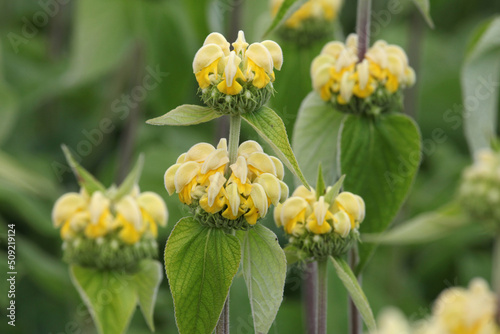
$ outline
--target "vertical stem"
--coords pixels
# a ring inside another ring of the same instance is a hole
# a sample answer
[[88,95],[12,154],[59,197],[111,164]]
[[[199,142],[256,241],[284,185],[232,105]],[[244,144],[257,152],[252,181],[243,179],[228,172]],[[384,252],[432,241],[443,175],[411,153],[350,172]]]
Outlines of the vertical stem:
[[[348,305],[349,317],[349,334],[362,334],[362,322],[360,314],[357,308],[351,298],[349,297]],[[353,247],[349,252],[349,264],[352,270],[354,271],[356,267],[358,260],[358,255],[357,248]],[[362,277],[361,274],[357,277],[359,283],[361,284]]]
[[[229,140],[228,147],[230,163],[231,164],[235,163],[237,158],[237,154],[239,143],[240,132],[241,124],[241,115],[230,115],[229,130]],[[229,303],[230,295],[228,294],[222,311],[216,327],[216,334],[229,334],[230,319],[229,316]]]
[[216,327],[215,333],[218,334],[228,334],[230,333],[229,328],[230,321],[229,320],[229,294],[228,294],[222,311]]
[[371,0],[358,0],[357,17],[357,21],[356,30],[358,37],[358,62],[362,61],[368,48],[370,41],[370,32],[371,10]]
[[492,261],[492,275],[493,273],[492,282],[492,287],[497,297],[497,310],[496,321],[500,326],[500,234],[498,234],[495,240]]
[[304,282],[303,297],[305,310],[306,320],[306,324],[307,334],[316,334],[317,328],[317,310],[316,312],[317,304],[317,292],[316,290],[318,277],[317,266],[317,262],[315,261],[313,262],[308,262],[306,266],[306,275],[304,278]]
[[229,141],[228,145],[230,164],[234,164],[236,162],[237,156],[237,152],[239,144],[240,131],[241,123],[241,116],[239,115],[230,115]]
[[317,268],[318,266],[318,275],[317,296],[317,334],[327,334],[327,259],[318,260]]

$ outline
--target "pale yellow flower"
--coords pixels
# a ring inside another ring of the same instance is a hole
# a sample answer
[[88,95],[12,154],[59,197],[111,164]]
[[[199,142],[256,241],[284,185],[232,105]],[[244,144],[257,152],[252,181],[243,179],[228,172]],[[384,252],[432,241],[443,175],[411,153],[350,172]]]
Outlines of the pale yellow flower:
[[[203,46],[199,49],[194,58],[193,65],[193,71],[201,89],[205,89],[213,85],[217,87],[218,91],[224,94],[231,95],[236,95],[241,93],[244,85],[249,84],[259,89],[263,88],[270,84],[275,78],[274,69],[280,70],[283,62],[283,55],[280,47],[276,42],[267,40],[261,43],[254,43],[250,45],[246,42],[243,31],[239,31],[237,40],[231,44],[219,33],[212,33],[206,39]],[[231,45],[233,50],[229,50]]]
[[415,83],[415,72],[408,64],[408,59],[403,49],[395,45],[390,45],[383,41],[377,41],[367,51],[364,59],[358,60],[357,54],[358,37],[354,34],[350,34],[347,38],[345,44],[338,42],[329,42],[323,48],[319,56],[314,59],[311,65],[311,75],[313,86],[323,100],[328,101],[335,97],[336,103],[343,105],[348,103],[353,96],[362,99],[370,97],[378,88],[383,87],[390,95],[403,88],[411,86]]
[[148,230],[155,238],[157,234],[157,225],[165,226],[168,218],[168,213],[165,203],[157,194],[150,192],[139,193],[138,187],[134,187],[131,192],[116,201],[100,191],[96,191],[90,196],[83,190],[79,193],[69,193],[62,196],[56,201],[52,213],[52,217],[55,227],[61,227],[61,237],[65,240],[71,240],[78,236],[90,239],[97,239],[115,233],[124,243],[133,244],[140,240],[143,234]]
[[283,226],[286,233],[294,235],[294,234],[301,233],[304,227],[310,232],[314,234],[327,234],[333,232],[345,238],[349,235],[350,231],[359,228],[359,224],[363,221],[365,208],[364,202],[360,197],[349,192],[343,192],[338,195],[332,203],[328,203],[323,195],[317,199],[314,189],[308,190],[303,186],[299,186],[295,191],[290,198],[286,200],[283,204],[278,204],[275,209],[274,218],[278,227]]
[[285,200],[288,196],[288,188],[282,180],[284,175],[283,165],[279,160],[264,153],[262,148],[256,141],[245,141],[238,148],[236,162],[230,165],[228,155],[226,139],[222,139],[216,148],[209,144],[205,143],[196,144],[165,172],[165,186],[170,195],[177,191],[180,201],[188,205],[198,205],[206,212],[212,214],[220,213],[221,216],[229,220],[235,220],[243,216],[248,223],[252,225],[265,216],[271,204],[275,205]]

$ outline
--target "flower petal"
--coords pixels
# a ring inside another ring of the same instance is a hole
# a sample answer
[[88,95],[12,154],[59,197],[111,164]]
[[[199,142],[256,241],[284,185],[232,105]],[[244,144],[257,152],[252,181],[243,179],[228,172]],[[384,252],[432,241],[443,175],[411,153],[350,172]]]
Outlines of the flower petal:
[[324,196],[320,196],[320,197],[317,202],[315,202],[313,206],[314,212],[318,225],[321,226],[324,222],[328,211],[328,207],[329,205],[325,203]]
[[265,173],[260,175],[256,180],[255,178],[253,185],[257,184],[261,185],[270,201],[275,205],[279,203],[281,196],[281,186],[279,181],[273,174]]
[[238,33],[238,36],[236,41],[232,43],[232,45],[237,56],[238,55],[244,55],[247,48],[249,44],[247,43],[245,39],[244,33],[241,29]]
[[274,66],[277,70],[280,70],[282,66],[283,62],[283,55],[281,47],[275,42],[271,40],[266,40],[260,43],[267,48],[272,58]]
[[252,153],[257,152],[263,152],[263,150],[261,146],[257,142],[252,140],[248,140],[240,144],[239,148],[238,149],[238,156],[243,156],[246,160]]
[[125,196],[115,204],[115,208],[116,212],[120,215],[128,222],[132,224],[136,230],[140,231],[142,228],[142,215],[140,211],[138,203],[130,196]]
[[252,190],[251,191],[250,196],[256,209],[258,210],[260,218],[261,217],[265,217],[267,213],[268,209],[268,201],[266,193],[264,189],[260,184],[256,183],[255,182],[252,186]]
[[320,55],[326,55],[332,57],[333,59],[337,58],[340,54],[341,52],[345,50],[345,48],[344,44],[338,41],[334,41],[326,44],[322,49]]
[[163,199],[157,194],[153,192],[144,192],[137,197],[137,202],[139,207],[146,211],[154,220],[158,225],[162,226],[166,226],[168,218],[168,211],[165,203]]
[[182,165],[181,163],[177,163],[168,168],[164,175],[164,183],[165,187],[169,194],[170,195],[172,195],[175,191],[176,190],[175,185],[175,175],[177,171],[181,166]]
[[269,173],[275,175],[276,175],[276,168],[273,162],[270,157],[266,154],[261,152],[253,152],[247,159],[247,164],[257,170],[261,173]]
[[285,202],[288,198],[289,194],[289,189],[287,185],[287,184],[282,181],[279,181],[281,190],[280,191],[280,203],[281,203]]
[[281,223],[286,226],[288,222],[296,218],[303,210],[307,208],[308,204],[303,198],[297,197],[291,197],[283,203],[281,214]]
[[190,148],[186,154],[185,161],[187,162],[189,161],[202,162],[207,158],[209,154],[213,152],[215,149],[211,144],[205,143],[198,143]]
[[200,170],[200,165],[192,160],[181,165],[177,170],[175,174],[174,181],[176,192],[180,193],[185,186],[187,185],[196,177]]
[[241,156],[239,156],[234,164],[230,165],[230,169],[231,169],[235,177],[236,177],[240,180],[242,184],[245,184],[247,180],[248,171],[246,159]]
[[229,159],[227,150],[221,149],[217,149],[213,151],[206,157],[206,158],[201,168],[201,174],[205,174],[211,170],[215,170],[220,167],[229,163]]
[[92,194],[90,201],[89,208],[89,210],[91,218],[91,223],[96,224],[97,224],[101,217],[103,213],[107,210],[109,210],[109,207],[111,202],[102,192],[98,191],[97,191]]
[[53,208],[52,213],[52,220],[55,227],[58,227],[62,225],[62,223],[68,219],[79,210],[86,207],[86,202],[83,197],[78,193],[71,192],[63,195],[56,202]]
[[230,183],[226,188],[226,194],[228,199],[229,205],[232,215],[236,217],[238,214],[240,203],[240,195],[238,192],[237,185],[233,183]]
[[223,175],[222,173],[218,172],[209,177],[210,184],[208,188],[207,189],[207,195],[208,203],[209,207],[212,207],[216,199],[224,185],[226,181],[226,179]]
[[351,224],[349,215],[345,212],[341,210],[337,212],[337,213],[333,215],[333,226],[336,233],[340,235],[344,238],[348,235],[351,229]]
[[206,46],[204,45],[214,44],[220,47],[220,48],[226,56],[229,55],[230,51],[230,44],[222,34],[216,32],[212,32],[214,33],[209,34],[206,38],[203,45]]
[[338,206],[341,211],[344,211],[351,216],[357,221],[360,221],[360,218],[365,216],[360,205],[359,197],[349,192],[341,192],[336,198],[334,203]]
[[214,44],[208,44],[199,49],[194,58],[193,65],[193,73],[197,73],[207,67],[218,59],[224,56],[224,52],[218,45]]
[[270,53],[266,47],[260,43],[252,43],[248,48],[246,53],[246,57],[252,60],[255,64],[263,69],[267,73],[272,73],[274,64],[273,63],[273,59]]

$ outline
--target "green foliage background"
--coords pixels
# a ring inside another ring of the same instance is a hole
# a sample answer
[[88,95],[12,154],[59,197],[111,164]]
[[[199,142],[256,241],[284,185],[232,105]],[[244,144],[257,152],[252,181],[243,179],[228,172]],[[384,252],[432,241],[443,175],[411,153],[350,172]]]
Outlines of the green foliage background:
[[[198,141],[216,142],[220,135],[227,136],[225,124],[220,121],[189,127],[156,127],[143,123],[185,103],[199,104],[197,85],[191,67],[193,56],[209,32],[217,31],[234,36],[234,27],[244,29],[248,41],[258,41],[270,22],[269,5],[266,0],[76,0],[4,1],[0,2],[0,249],[0,272],[6,273],[6,224],[15,224],[17,246],[16,329],[6,325],[7,290],[5,278],[0,279],[0,333],[93,333],[95,329],[69,277],[68,265],[61,262],[61,241],[50,220],[52,204],[64,192],[77,190],[77,184],[65,163],[60,144],[65,143],[80,156],[82,164],[107,185],[117,182],[140,152],[145,152],[145,166],[140,185],[143,190],[155,191],[165,197],[170,213],[169,228],[159,230],[160,253],[173,226],[187,212],[175,197],[169,197],[163,185],[163,174],[179,155]],[[471,32],[478,23],[500,10],[498,0],[435,0],[430,4],[436,30],[429,30],[411,2],[406,0],[374,1],[373,39],[384,39],[405,48],[417,73],[417,85],[406,93],[406,111],[417,118],[424,140],[424,159],[414,187],[396,222],[400,222],[420,212],[435,209],[453,197],[461,169],[470,162],[462,127],[459,73]],[[401,247],[380,247],[365,273],[364,288],[375,313],[388,304],[399,306],[412,320],[426,315],[433,300],[441,290],[455,284],[465,285],[474,276],[490,277],[491,243],[477,226],[471,225],[447,238],[424,245]],[[284,50],[284,67],[276,76],[276,95],[269,104],[283,117],[290,136],[299,104],[311,89],[308,66],[326,41],[322,41],[304,50],[274,37]],[[283,304],[269,333],[298,333],[303,325],[299,271],[293,268],[288,277]],[[249,304],[243,277],[238,274],[231,290],[232,305],[231,310],[232,330],[236,333],[253,333]],[[331,267],[329,329],[339,333],[346,333],[346,294]],[[165,280],[160,287],[155,315],[157,333],[176,333],[172,299]],[[138,102],[138,107],[128,107],[122,98],[142,85],[149,68],[165,73],[157,87],[131,102]],[[355,24],[355,1],[346,1],[336,35],[352,32]],[[130,328],[129,333],[148,333],[148,328],[137,311]],[[258,139],[252,128],[243,127],[242,139]],[[287,243],[269,216],[264,223],[276,231],[282,243]],[[396,15],[387,11],[396,4],[400,10]],[[293,178],[288,170],[287,181],[292,188]],[[233,18],[239,10],[239,20]]]

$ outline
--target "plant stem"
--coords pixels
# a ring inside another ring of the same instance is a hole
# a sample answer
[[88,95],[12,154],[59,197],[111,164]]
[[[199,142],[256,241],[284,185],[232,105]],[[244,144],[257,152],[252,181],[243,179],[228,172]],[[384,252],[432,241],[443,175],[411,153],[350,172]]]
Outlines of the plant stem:
[[327,334],[327,259],[322,259],[318,260],[317,269],[318,282],[317,289],[317,334]]
[[358,36],[358,62],[361,62],[364,58],[365,54],[368,49],[370,41],[370,32],[371,10],[371,0],[358,0],[356,32]]
[[229,294],[228,294],[222,311],[216,327],[215,333],[218,334],[229,334],[229,323],[230,325],[229,316]]
[[[349,297],[348,305],[349,321],[349,334],[362,334],[362,326],[361,317],[359,312],[352,299]],[[358,260],[358,255],[357,248],[353,247],[349,252],[349,264],[352,270],[355,271]],[[360,285],[361,283],[362,277],[360,273],[357,278]]]
[[228,145],[230,164],[234,164],[236,162],[237,156],[237,152],[239,144],[240,131],[241,123],[241,116],[239,115],[231,115],[230,118],[229,137],[229,141]]
[[317,313],[316,309],[317,305],[317,292],[316,290],[318,277],[317,268],[317,262],[315,261],[313,262],[308,262],[306,265],[306,275],[304,278],[304,284],[303,295],[305,311],[306,319],[306,326],[308,334],[316,334],[317,326]]
[[492,263],[492,275],[493,273],[492,282],[492,287],[497,297],[497,310],[496,321],[500,326],[500,234],[498,234],[495,239],[493,252]]

